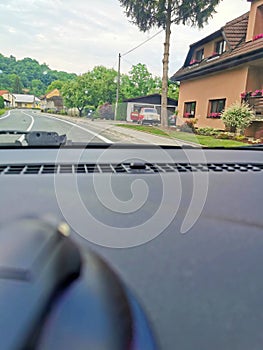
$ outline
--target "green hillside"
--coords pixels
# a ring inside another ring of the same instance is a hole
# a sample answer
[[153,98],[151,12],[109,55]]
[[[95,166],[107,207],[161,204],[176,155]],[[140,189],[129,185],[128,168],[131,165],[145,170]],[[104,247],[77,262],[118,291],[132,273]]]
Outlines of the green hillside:
[[25,58],[18,61],[14,56],[6,57],[0,54],[0,90],[6,89],[13,93],[22,93],[24,92],[40,96],[46,93],[47,87],[54,81],[58,80],[63,81],[67,81],[72,79],[76,77],[76,74],[53,70],[48,67],[45,63],[41,64],[37,61],[33,59],[29,58]]

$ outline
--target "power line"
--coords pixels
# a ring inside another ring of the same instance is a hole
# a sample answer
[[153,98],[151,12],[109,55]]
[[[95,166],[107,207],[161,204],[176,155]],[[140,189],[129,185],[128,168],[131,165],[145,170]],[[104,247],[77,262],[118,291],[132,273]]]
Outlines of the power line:
[[128,51],[121,55],[122,57],[132,52],[138,48],[142,46],[151,40],[162,32],[163,32],[163,29],[162,29],[151,37],[146,40],[132,49]]

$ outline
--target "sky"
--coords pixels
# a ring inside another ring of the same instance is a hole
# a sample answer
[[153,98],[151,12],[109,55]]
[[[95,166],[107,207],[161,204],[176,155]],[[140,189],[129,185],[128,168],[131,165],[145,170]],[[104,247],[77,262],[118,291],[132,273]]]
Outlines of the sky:
[[[139,63],[145,63],[152,74],[158,76],[162,76],[162,60],[164,36],[163,32],[138,49],[126,55],[123,54],[150,38],[161,29],[155,28],[146,33],[140,32],[137,27],[129,22],[118,0],[0,0],[0,53],[6,56],[14,55],[18,60],[27,57],[38,60],[41,64],[46,63],[50,68],[80,74],[91,70],[94,66],[101,65],[117,70],[119,52],[123,55],[121,61],[121,72],[126,73],[130,70],[132,65]],[[246,0],[222,0],[216,9],[217,13],[202,30],[182,25],[172,27],[170,55],[170,71],[171,75],[182,66],[191,43],[195,42],[217,30],[229,21],[248,11],[251,5]]]

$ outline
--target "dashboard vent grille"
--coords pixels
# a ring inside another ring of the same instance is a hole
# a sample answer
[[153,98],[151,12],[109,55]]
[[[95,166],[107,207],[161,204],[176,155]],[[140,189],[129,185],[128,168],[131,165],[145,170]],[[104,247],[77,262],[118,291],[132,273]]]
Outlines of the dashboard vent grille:
[[30,164],[8,165],[0,165],[0,175],[18,175],[25,174],[23,175],[46,174],[77,174],[112,173],[145,174],[183,172],[249,172],[247,171],[258,172],[263,170],[263,164],[253,163],[245,164],[247,163],[170,163],[142,163],[144,166],[138,169],[133,167],[131,163],[119,163],[121,164],[113,163],[93,164],[89,163],[69,164],[56,164]]

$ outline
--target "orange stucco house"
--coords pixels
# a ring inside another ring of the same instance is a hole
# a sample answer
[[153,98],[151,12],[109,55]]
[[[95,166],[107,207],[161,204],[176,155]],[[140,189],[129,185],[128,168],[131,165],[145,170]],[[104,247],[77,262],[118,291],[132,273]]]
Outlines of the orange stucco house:
[[180,88],[178,110],[178,125],[182,124],[189,118],[197,118],[197,127],[212,127],[224,130],[225,126],[221,119],[221,111],[237,101],[245,99],[254,107],[256,114],[255,120],[247,132],[247,133],[253,135],[257,129],[263,129],[263,0],[251,0],[251,8],[249,12],[233,20],[217,31],[195,43],[191,45],[183,67],[176,72],[171,79],[174,81],[180,81]]

